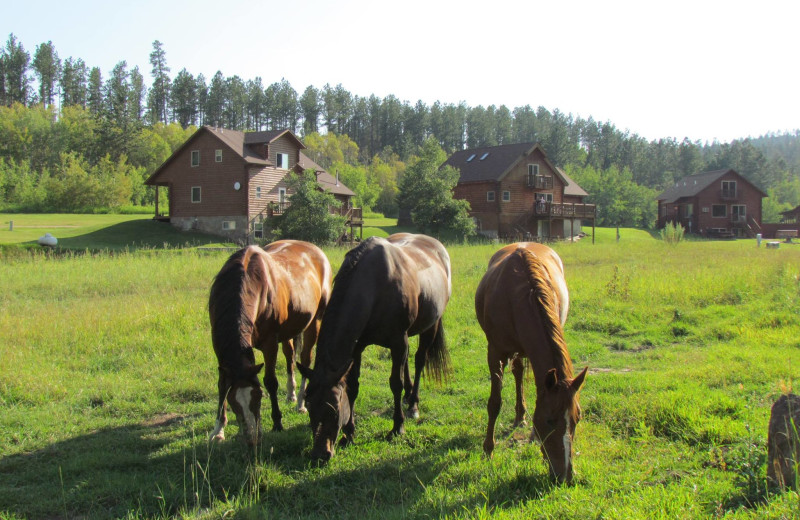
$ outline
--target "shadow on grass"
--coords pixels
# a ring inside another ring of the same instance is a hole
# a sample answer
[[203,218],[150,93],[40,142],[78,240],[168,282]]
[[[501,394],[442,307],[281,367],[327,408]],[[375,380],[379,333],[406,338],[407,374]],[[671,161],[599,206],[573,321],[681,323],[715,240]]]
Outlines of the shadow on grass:
[[5,511],[14,513],[23,518],[109,518],[125,516],[128,511],[142,509],[154,514],[170,507],[160,495],[176,492],[184,480],[185,455],[181,452],[163,456],[155,456],[170,440],[170,432],[182,428],[185,417],[168,415],[140,424],[104,429],[55,443],[36,451],[3,457],[0,461],[0,503]]
[[123,222],[106,227],[82,235],[60,239],[58,245],[59,249],[76,250],[110,250],[115,251],[126,250],[195,247],[208,244],[219,244],[223,239],[219,237],[195,231],[181,231],[167,223],[145,219]]

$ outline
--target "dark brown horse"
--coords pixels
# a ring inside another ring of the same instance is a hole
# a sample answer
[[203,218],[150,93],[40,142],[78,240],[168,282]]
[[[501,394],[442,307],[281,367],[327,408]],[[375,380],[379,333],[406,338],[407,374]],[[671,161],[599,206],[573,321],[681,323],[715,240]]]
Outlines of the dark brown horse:
[[[447,371],[449,361],[445,344],[442,317],[451,292],[450,263],[448,253],[439,242],[429,236],[400,233],[386,238],[372,237],[348,253],[335,279],[331,299],[321,327],[314,370],[301,369],[309,378],[307,402],[313,438],[312,458],[327,460],[334,454],[336,438],[343,430],[342,446],[352,442],[355,429],[353,407],[358,395],[362,353],[368,345],[376,344],[390,349],[392,360],[390,384],[394,399],[394,424],[389,436],[404,434],[404,414],[400,403],[403,389],[411,416],[418,417],[420,375],[424,366],[429,375],[439,380]],[[420,335],[419,345],[415,357],[415,378],[411,383],[408,366],[409,336]]]
[[483,450],[490,457],[495,446],[494,427],[501,405],[501,392],[504,370],[510,359],[516,386],[516,408],[515,427],[524,422],[525,406],[523,383],[523,355],[527,358],[533,370],[537,393],[532,440],[538,440],[552,477],[561,482],[572,480],[572,450],[576,425],[580,418],[578,392],[585,379],[587,368],[573,379],[573,367],[563,336],[563,324],[567,317],[569,298],[561,260],[552,249],[538,243],[515,243],[500,249],[490,260],[488,270],[478,286],[475,301],[477,318],[488,340],[488,362],[491,378],[491,391],[488,403],[488,426]]
[[255,363],[254,347],[262,351],[266,365],[264,384],[270,396],[273,430],[283,430],[277,396],[278,381],[275,373],[278,345],[282,344],[287,363],[287,398],[290,402],[297,399],[297,409],[304,412],[304,393],[306,381],[302,377],[299,395],[295,397],[294,363],[296,338],[302,341],[301,364],[307,367],[311,365],[312,350],[316,341],[322,317],[329,299],[332,274],[330,264],[322,251],[312,244],[300,241],[284,240],[267,245],[264,249],[252,245],[234,253],[226,262],[212,284],[209,301],[212,341],[219,365],[219,402],[216,425],[210,438],[224,440],[224,428],[227,423],[226,400],[232,407],[245,440],[250,445],[257,444],[260,433],[260,409],[262,393],[257,374],[264,365]]

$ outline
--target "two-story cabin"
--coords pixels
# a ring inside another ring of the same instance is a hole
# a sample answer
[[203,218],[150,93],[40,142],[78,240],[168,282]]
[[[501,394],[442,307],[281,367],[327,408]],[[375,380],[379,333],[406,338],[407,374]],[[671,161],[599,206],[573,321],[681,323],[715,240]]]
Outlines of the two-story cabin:
[[453,197],[470,201],[471,213],[480,234],[490,237],[503,237],[530,240],[535,239],[542,240],[576,236],[582,232],[582,221],[591,221],[593,227],[596,211],[595,205],[583,203],[588,194],[562,171],[551,163],[540,145],[533,143],[524,143],[487,147],[459,151],[450,156],[442,166],[452,166],[461,172]]
[[762,198],[768,195],[731,168],[692,175],[681,179],[658,196],[658,217],[657,226],[662,229],[669,221],[682,225],[687,232],[713,237],[752,237],[761,232],[762,212]]
[[[248,241],[262,237],[264,221],[271,216],[282,212],[288,203],[290,193],[286,177],[291,172],[315,171],[320,189],[331,192],[341,203],[345,211],[351,209],[352,191],[317,165],[301,152],[306,146],[289,130],[246,132],[204,126],[199,129],[158,168],[144,183],[156,187],[156,217],[182,229],[195,229],[237,240]],[[159,187],[166,187],[169,201],[168,215],[159,206]]]

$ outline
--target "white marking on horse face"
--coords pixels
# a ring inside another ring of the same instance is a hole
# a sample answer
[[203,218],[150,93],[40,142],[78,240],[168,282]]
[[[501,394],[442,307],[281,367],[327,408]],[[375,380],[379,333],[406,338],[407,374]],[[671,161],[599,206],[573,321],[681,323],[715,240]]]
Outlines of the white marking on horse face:
[[248,386],[237,389],[236,393],[234,397],[242,410],[242,418],[246,431],[246,435],[250,436],[257,434],[257,429],[258,427],[255,415],[251,412],[250,406],[252,399],[252,388]]
[[571,452],[571,444],[570,429],[571,423],[569,409],[565,413],[565,423],[566,429],[563,438],[564,449],[565,465],[564,464],[565,472],[565,479],[568,472]]

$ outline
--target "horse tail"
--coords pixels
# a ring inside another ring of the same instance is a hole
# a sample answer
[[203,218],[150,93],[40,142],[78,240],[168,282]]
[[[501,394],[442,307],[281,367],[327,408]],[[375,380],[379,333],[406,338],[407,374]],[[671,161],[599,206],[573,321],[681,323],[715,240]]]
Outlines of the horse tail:
[[436,325],[436,332],[432,342],[428,348],[425,366],[425,372],[427,376],[432,378],[438,383],[448,379],[452,371],[449,352],[447,348],[442,318],[441,317]]

